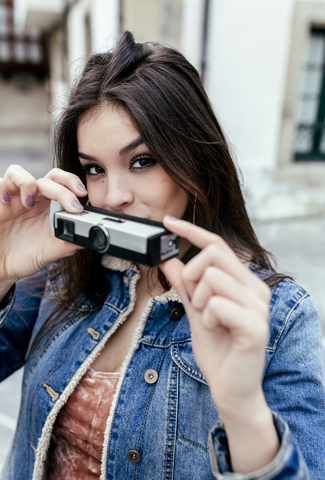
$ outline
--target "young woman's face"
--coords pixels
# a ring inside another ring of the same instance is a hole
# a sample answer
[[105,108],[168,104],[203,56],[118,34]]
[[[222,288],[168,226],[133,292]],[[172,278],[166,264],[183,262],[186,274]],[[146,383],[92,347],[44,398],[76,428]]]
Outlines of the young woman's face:
[[166,214],[181,218],[185,211],[187,204],[187,198],[186,194],[159,165],[152,156],[126,113],[123,109],[110,106],[105,106],[95,111],[85,114],[80,121],[77,134],[79,158],[81,164],[86,172],[88,196],[92,206],[103,208],[116,212],[133,215],[152,220],[161,221]]

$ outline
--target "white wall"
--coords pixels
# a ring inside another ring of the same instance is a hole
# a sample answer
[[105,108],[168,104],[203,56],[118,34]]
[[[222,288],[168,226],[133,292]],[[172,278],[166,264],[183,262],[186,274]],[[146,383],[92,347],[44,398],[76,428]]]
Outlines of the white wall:
[[79,73],[86,61],[86,38],[85,19],[89,6],[89,0],[81,0],[74,4],[69,13],[67,22],[68,44],[68,62],[70,70],[70,74],[72,78]]
[[181,50],[188,60],[194,65],[197,70],[200,70],[201,64],[202,45],[203,33],[204,4],[204,0],[183,0],[182,28],[181,43]]
[[[37,82],[33,76],[26,74],[16,74],[8,81],[0,80],[0,103],[1,107],[0,124],[0,151],[42,152],[45,152],[48,148],[48,116],[47,112],[48,102],[48,97],[45,88],[44,82]],[[28,82],[30,89],[24,93],[19,92],[15,87],[20,83],[21,79]]]
[[211,0],[210,31],[208,61],[208,67],[206,75],[206,87],[218,117],[235,149],[239,165],[245,172],[251,169],[273,169],[276,163],[279,131],[285,84],[294,0]]
[[80,0],[74,4],[69,13],[68,20],[68,62],[70,66],[71,81],[79,73],[87,60],[86,33],[85,23],[86,15],[90,15],[91,43],[91,48],[92,52],[106,51],[114,45],[119,29],[119,4],[118,0]]
[[64,0],[14,0],[14,10],[15,22],[22,27],[34,27],[42,29],[47,29],[55,22],[59,20],[64,8]]
[[105,51],[114,46],[117,35],[119,32],[119,0],[92,0],[91,27],[91,36],[92,50],[96,52]]

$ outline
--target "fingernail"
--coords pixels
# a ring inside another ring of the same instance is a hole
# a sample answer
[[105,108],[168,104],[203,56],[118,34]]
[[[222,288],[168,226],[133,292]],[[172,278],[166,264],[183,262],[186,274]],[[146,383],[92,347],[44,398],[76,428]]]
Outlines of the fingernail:
[[26,200],[26,205],[29,207],[34,207],[35,203],[35,195],[29,195]]
[[82,204],[77,200],[73,199],[71,203],[73,207],[78,209],[83,208]]
[[191,298],[189,294],[187,292],[187,297],[190,303],[191,303]]
[[11,199],[8,193],[9,192],[4,192],[3,194],[3,198],[6,203],[10,202]]
[[165,218],[171,221],[179,221],[179,219],[175,217],[169,215],[165,215]]
[[81,183],[77,185],[78,190],[81,192],[85,192],[87,191],[86,187],[82,184]]

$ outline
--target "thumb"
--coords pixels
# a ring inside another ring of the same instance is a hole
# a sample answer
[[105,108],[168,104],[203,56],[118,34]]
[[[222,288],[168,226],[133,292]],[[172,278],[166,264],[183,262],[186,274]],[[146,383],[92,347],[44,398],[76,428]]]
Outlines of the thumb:
[[184,306],[186,310],[190,309],[190,302],[189,297],[182,280],[181,275],[183,270],[185,266],[179,259],[173,258],[163,263],[159,266],[161,270],[164,274],[169,282],[178,292],[183,302]]

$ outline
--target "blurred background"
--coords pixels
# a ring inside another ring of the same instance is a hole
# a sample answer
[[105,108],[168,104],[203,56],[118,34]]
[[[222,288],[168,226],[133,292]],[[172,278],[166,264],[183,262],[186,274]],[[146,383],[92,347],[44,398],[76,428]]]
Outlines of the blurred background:
[[[325,111],[325,0],[0,0],[0,177],[11,163],[19,163],[38,178],[48,171],[52,164],[52,134],[56,119],[65,105],[69,89],[91,53],[104,51],[113,46],[118,32],[122,30],[132,30],[137,41],[158,41],[180,49],[199,71],[218,118],[225,131],[240,173],[248,209],[262,244],[275,254],[280,270],[289,273],[310,292],[318,307],[325,337]],[[0,470],[13,437],[20,398],[21,372],[17,372],[0,385]]]

